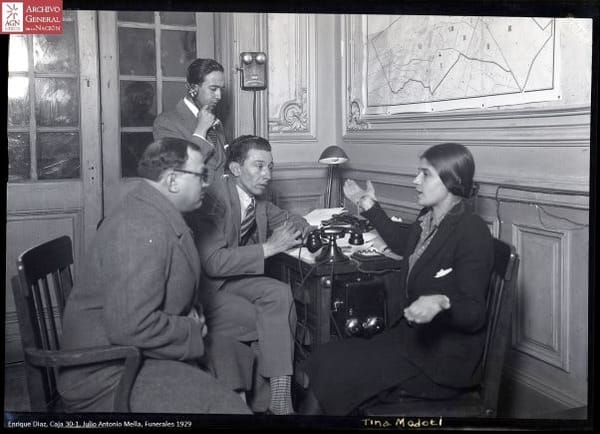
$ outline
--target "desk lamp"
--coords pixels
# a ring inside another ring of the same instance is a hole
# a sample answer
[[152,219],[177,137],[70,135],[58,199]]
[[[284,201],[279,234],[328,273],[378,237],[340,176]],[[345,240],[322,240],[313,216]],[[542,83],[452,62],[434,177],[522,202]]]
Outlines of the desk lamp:
[[[343,149],[335,145],[333,145],[326,148],[322,153],[319,159],[319,163],[329,165],[328,174],[328,182],[325,195],[325,203],[327,208],[331,208],[331,199],[334,171],[337,166],[348,161],[349,159]],[[340,195],[339,199],[341,202],[341,182],[340,185]]]

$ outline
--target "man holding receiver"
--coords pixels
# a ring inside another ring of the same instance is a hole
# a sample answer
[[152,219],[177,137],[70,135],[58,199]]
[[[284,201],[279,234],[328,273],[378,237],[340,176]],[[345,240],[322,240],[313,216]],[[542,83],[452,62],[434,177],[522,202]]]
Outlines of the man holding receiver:
[[166,137],[175,137],[185,139],[198,145],[203,155],[207,156],[205,160],[208,173],[208,183],[221,178],[224,172],[226,143],[223,126],[220,120],[215,116],[214,111],[222,97],[225,86],[224,69],[219,63],[212,59],[198,58],[189,65],[187,72],[187,95],[179,101],[175,108],[161,113],[154,122],[153,133],[155,140]]

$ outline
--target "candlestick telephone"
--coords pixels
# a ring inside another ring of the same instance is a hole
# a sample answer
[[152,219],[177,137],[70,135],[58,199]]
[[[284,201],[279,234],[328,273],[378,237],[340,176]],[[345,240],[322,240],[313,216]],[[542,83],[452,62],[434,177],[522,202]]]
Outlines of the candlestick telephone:
[[[371,274],[363,273],[378,270],[376,258],[382,263],[381,259],[390,259],[373,249],[366,249],[361,257],[360,252],[356,252],[350,257],[358,263],[358,269],[362,272],[334,278],[335,273],[334,268],[335,264],[351,261],[349,257],[345,255],[337,245],[336,240],[349,234],[349,245],[364,245],[363,234],[373,229],[372,225],[368,220],[359,218],[348,213],[341,213],[321,222],[322,227],[311,232],[306,240],[306,247],[312,254],[322,248],[322,252],[315,259],[318,264],[325,263],[331,264],[332,303],[330,312],[331,330],[335,330],[338,338],[351,337],[360,337],[369,338],[385,329],[386,321],[386,298],[383,282]],[[363,260],[367,265],[363,270]]]
[[347,256],[343,254],[341,250],[337,245],[336,239],[344,237],[346,234],[350,234],[349,244],[354,245],[360,245],[364,244],[364,239],[362,234],[372,229],[372,225],[367,220],[361,219],[349,214],[335,214],[331,219],[321,221],[322,227],[311,232],[307,237],[306,246],[311,253],[314,253],[325,245],[327,245],[316,259],[318,263],[325,261],[328,263],[334,263],[345,262],[349,260]]

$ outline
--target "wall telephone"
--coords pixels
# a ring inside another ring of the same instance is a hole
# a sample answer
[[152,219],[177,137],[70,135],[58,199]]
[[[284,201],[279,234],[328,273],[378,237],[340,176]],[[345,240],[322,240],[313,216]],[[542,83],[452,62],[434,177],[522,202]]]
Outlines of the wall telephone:
[[242,90],[264,90],[267,86],[267,77],[266,64],[267,58],[265,52],[242,52],[240,55],[240,64],[241,68],[240,83]]

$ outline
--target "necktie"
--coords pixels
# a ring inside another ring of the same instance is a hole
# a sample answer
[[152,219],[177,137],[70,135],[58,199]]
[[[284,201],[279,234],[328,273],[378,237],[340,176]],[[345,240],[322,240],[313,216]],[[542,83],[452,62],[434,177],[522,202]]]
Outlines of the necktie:
[[207,132],[207,138],[210,143],[215,147],[217,146],[217,135],[216,131],[214,127],[211,127]]
[[255,208],[254,197],[251,202],[246,209],[246,213],[241,223],[240,231],[240,235],[243,245],[247,239],[246,239],[249,234],[255,223]]

